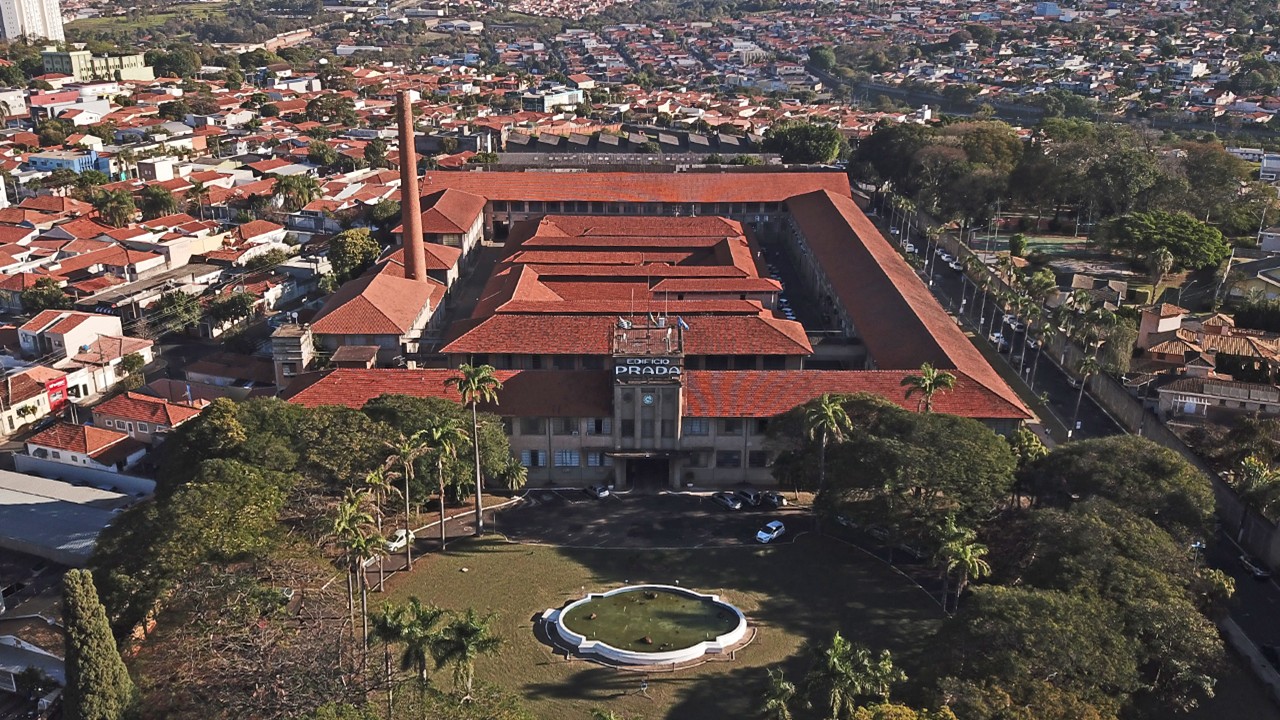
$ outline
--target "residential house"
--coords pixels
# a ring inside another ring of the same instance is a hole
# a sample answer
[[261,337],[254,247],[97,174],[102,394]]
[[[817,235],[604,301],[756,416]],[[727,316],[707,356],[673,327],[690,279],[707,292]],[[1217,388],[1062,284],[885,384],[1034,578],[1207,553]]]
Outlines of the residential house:
[[146,455],[147,446],[124,433],[109,429],[60,422],[49,427],[28,439],[25,444],[27,454],[36,458],[74,466],[81,466],[104,472],[121,473],[136,464]]
[[90,347],[103,335],[120,336],[124,335],[120,317],[69,310],[51,310],[43,311],[19,327],[19,341],[24,354],[35,357],[50,356],[67,357],[77,354]]
[[149,445],[156,445],[172,430],[199,415],[203,407],[208,405],[208,401],[198,400],[190,404],[180,404],[157,397],[133,392],[127,392],[116,396],[93,408],[93,420],[95,425],[126,433],[131,437]]
[[6,373],[0,385],[0,418],[4,424],[0,428],[0,434],[9,435],[42,418],[60,411],[67,404],[67,386],[66,375],[61,371],[39,365],[35,365]]

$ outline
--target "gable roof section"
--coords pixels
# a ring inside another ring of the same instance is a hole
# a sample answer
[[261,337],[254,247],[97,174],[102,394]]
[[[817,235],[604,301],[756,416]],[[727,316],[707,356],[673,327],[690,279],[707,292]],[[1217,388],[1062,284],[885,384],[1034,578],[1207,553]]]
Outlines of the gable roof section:
[[444,286],[431,278],[424,282],[417,282],[398,277],[391,273],[372,272],[344,284],[322,307],[312,324],[313,331],[318,334],[356,335],[403,335],[413,328],[414,322],[432,299],[443,297]]
[[98,427],[65,423],[58,423],[29,438],[26,442],[35,445],[63,450],[70,452],[91,455],[98,453],[119,442],[129,438],[126,434]]
[[175,427],[201,414],[201,409],[187,405],[172,403],[162,398],[127,391],[93,408],[95,418],[102,416],[122,417],[129,420],[145,422],[160,426]]
[[795,222],[850,319],[878,369],[907,369],[915,371],[926,361],[939,368],[961,372],[1030,415],[1013,390],[1001,378],[932,295],[921,279],[864,215],[851,198],[822,190],[791,198],[786,202]]

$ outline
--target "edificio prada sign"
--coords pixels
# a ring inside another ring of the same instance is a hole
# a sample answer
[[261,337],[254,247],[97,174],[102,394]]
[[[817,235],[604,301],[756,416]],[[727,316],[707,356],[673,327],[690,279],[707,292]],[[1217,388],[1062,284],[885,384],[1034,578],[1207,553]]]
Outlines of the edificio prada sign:
[[619,359],[615,367],[615,376],[675,377],[682,375],[682,369],[678,363],[670,358],[649,358],[631,358]]

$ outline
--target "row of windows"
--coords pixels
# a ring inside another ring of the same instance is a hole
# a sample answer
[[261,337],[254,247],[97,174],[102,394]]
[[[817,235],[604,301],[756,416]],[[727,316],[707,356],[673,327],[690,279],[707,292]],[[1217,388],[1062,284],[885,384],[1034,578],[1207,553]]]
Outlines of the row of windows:
[[[134,423],[121,420],[117,422],[111,419],[106,419],[101,422],[106,427],[111,427],[123,432],[133,433],[134,429]],[[145,433],[150,432],[150,428],[149,423],[137,422],[137,431]]]
[[[601,355],[554,355],[550,356],[507,354],[496,355],[486,354],[474,354],[470,360],[474,365],[489,364],[498,369],[508,369],[605,370],[606,357]],[[787,356],[779,355],[758,356],[754,355],[716,355],[712,356],[692,356],[686,359],[686,368],[691,369],[722,370],[782,370],[786,368]]]
[[[557,450],[550,454],[544,450],[522,450],[521,455],[521,464],[529,468],[538,468],[547,467],[549,456],[556,468],[582,467],[585,455],[586,467],[613,467],[613,458],[604,451],[591,451],[583,452],[576,449]],[[734,469],[743,467],[743,452],[735,450],[725,450],[716,452],[704,451],[692,453],[690,466],[700,468],[708,467],[708,463],[713,460],[716,469]],[[753,450],[746,453],[747,467],[757,469],[769,467],[769,456],[766,450]]]
[[[611,467],[614,459],[603,451],[590,451],[583,453],[578,450],[556,450],[553,456],[555,467],[581,467],[584,454],[587,467]],[[521,462],[525,467],[534,468],[547,467],[548,452],[543,450],[523,450],[521,454]]]
[[[553,435],[564,436],[582,433],[592,436],[607,436],[613,433],[613,418],[552,418],[550,427]],[[746,420],[739,418],[724,418],[718,420],[717,432],[719,436],[741,436],[750,422],[750,430],[753,435],[763,435],[767,430],[768,418],[757,418]],[[639,423],[640,437],[649,438],[656,437],[655,432],[660,432],[660,438],[674,438],[676,426],[673,419],[641,419]],[[547,418],[519,418],[518,425],[520,435],[529,436],[544,435],[547,430]],[[706,436],[710,434],[712,419],[687,417],[683,421],[684,434],[688,436]],[[619,426],[621,436],[632,437],[636,436],[637,422],[633,419],[622,419]],[[512,421],[504,421],[507,432],[511,435]]]

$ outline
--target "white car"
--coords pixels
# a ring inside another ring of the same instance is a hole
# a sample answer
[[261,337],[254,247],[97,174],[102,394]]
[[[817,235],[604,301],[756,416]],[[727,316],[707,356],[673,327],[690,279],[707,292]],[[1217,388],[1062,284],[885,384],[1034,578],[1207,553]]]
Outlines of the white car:
[[413,532],[402,528],[396,531],[393,536],[387,539],[387,552],[396,552],[402,550],[411,542],[415,540],[415,536]]
[[990,334],[988,340],[997,347],[997,349],[1003,350],[1008,344],[1007,340],[1000,331]]
[[1026,325],[1020,321],[1016,319],[1008,323],[1008,327],[1015,332],[1020,332],[1024,330]]
[[917,252],[917,248],[914,244],[909,242],[904,242],[902,248],[907,253],[913,254]]
[[784,524],[780,521],[775,521],[768,522],[756,535],[756,540],[763,544],[767,544],[784,534],[785,530]]
[[946,263],[951,263],[955,261],[955,258],[949,253],[945,251],[941,251],[939,254],[939,258]]
[[598,499],[602,499],[610,496],[610,490],[608,486],[599,484],[595,484],[584,488],[584,492],[591,497]]
[[953,270],[959,272],[964,271],[964,265],[958,261],[954,260],[948,262],[948,266]]

